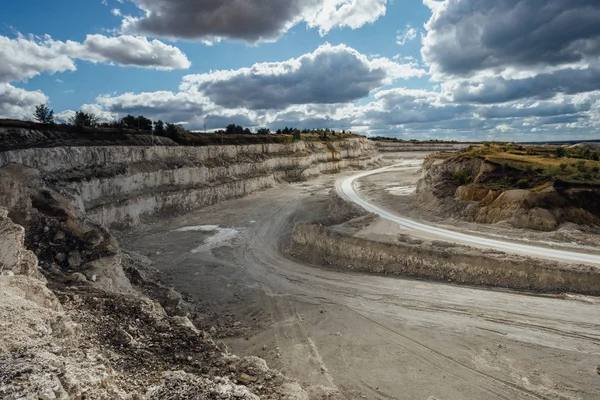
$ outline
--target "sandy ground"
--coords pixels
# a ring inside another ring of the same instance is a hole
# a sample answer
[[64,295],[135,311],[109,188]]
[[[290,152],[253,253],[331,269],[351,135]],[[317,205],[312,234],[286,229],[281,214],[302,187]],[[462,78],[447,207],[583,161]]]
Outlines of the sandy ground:
[[[313,394],[313,398],[458,400],[473,399],[598,399],[600,391],[600,299],[576,296],[548,297],[330,270],[297,262],[284,255],[293,223],[325,217],[325,204],[338,174],[306,183],[282,186],[241,199],[229,201],[168,221],[146,226],[119,238],[122,248],[147,254],[159,269],[167,274],[176,289],[187,293],[208,311],[197,318],[210,324],[213,312],[225,316],[237,329],[237,335],[226,340],[233,353],[240,355],[257,355],[267,360],[269,365],[296,379]],[[405,186],[408,180],[394,183],[394,187]]]

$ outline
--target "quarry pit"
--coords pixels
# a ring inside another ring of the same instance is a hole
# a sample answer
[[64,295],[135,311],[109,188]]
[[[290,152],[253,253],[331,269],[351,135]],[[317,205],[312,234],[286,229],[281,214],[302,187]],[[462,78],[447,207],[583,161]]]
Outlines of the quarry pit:
[[[480,226],[420,210],[416,190],[424,155],[441,149],[430,144],[402,146],[355,139],[336,143],[306,143],[192,147],[162,146],[84,146],[17,149],[0,153],[3,254],[13,254],[2,259],[0,337],[5,338],[0,349],[0,398],[19,398],[43,393],[46,398],[137,398],[193,398],[193,394],[238,399],[595,399],[599,391],[600,320],[597,266],[535,259],[420,237],[342,199],[338,183],[363,171],[401,163],[406,167],[358,179],[357,192],[365,199],[398,215],[467,233],[476,229],[481,236],[504,236],[550,248],[599,254],[593,244],[596,233],[570,226],[553,233],[516,229],[504,224]],[[420,266],[417,272],[401,267],[407,258]],[[401,256],[395,261],[384,261],[385,252]],[[507,275],[493,275],[492,270],[514,271]]]

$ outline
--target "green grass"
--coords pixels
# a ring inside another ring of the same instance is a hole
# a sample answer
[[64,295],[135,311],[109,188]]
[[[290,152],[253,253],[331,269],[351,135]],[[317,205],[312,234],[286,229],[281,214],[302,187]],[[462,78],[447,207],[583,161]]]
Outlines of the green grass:
[[600,154],[584,147],[576,148],[563,148],[557,152],[557,146],[522,146],[507,144],[487,144],[480,147],[468,149],[452,157],[454,161],[459,161],[474,157],[480,158],[497,165],[498,173],[491,175],[489,180],[484,182],[482,186],[496,189],[517,188],[524,188],[532,190],[540,190],[558,183],[573,185],[600,186],[600,161],[597,161]]

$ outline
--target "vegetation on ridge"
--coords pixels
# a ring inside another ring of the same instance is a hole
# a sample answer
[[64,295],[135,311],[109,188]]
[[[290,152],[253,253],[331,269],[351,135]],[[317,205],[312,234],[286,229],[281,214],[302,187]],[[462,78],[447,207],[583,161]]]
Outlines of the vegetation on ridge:
[[[471,147],[457,154],[437,155],[448,159],[452,162],[457,161],[466,161],[473,158],[479,158],[497,166],[494,170],[477,179],[476,186],[497,189],[509,189],[514,188],[538,190],[551,186],[575,186],[600,187],[600,151],[592,146],[584,143],[572,146],[526,145],[491,143],[486,143],[480,147]],[[452,176],[453,182],[458,185],[470,184],[473,178],[468,170],[455,172]]]

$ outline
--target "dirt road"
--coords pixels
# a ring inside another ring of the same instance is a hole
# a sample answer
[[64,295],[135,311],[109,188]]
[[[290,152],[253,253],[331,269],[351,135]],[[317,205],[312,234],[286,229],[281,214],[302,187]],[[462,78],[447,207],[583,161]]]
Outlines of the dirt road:
[[415,162],[407,161],[402,163],[356,174],[340,181],[336,185],[336,190],[345,198],[372,213],[376,214],[385,219],[398,224],[402,227],[409,230],[411,234],[424,235],[430,239],[438,239],[460,244],[490,249],[532,257],[563,262],[588,264],[600,267],[600,255],[587,252],[578,252],[539,246],[524,244],[480,236],[473,234],[467,234],[443,228],[430,224],[423,223],[397,215],[361,197],[354,186],[357,180],[374,174],[406,168],[414,168]]
[[[600,394],[600,303],[599,299],[573,296],[547,297],[329,270],[296,262],[280,250],[286,246],[294,222],[324,217],[328,192],[338,177],[325,177],[313,182],[279,187],[242,199],[225,202],[165,223],[155,224],[121,238],[122,247],[148,254],[158,268],[170,275],[175,288],[188,293],[206,307],[230,319],[241,337],[225,340],[236,355],[258,355],[309,389],[313,398],[458,400],[473,399],[598,399]],[[203,317],[210,321],[209,312]]]

